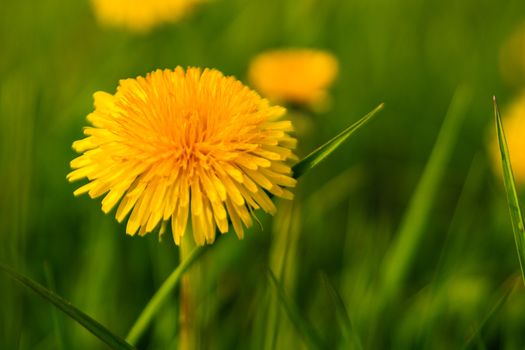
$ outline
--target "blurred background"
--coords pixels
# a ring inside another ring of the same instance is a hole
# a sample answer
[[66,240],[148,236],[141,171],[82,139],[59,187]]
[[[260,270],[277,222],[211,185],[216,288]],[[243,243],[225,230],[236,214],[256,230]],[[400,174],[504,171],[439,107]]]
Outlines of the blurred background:
[[[495,172],[487,145],[493,128],[492,95],[496,93],[502,108],[518,96],[525,85],[525,40],[515,34],[525,21],[525,3],[521,0],[494,1],[338,0],[216,0],[201,4],[175,23],[164,23],[142,34],[98,23],[89,0],[1,1],[0,24],[0,261],[49,287],[119,335],[124,336],[152,294],[179,262],[179,251],[168,233],[159,243],[158,234],[130,238],[112,216],[101,213],[100,201],[71,194],[80,184],[68,184],[69,161],[75,157],[71,142],[81,138],[86,115],[93,110],[92,94],[99,90],[114,93],[119,79],[143,75],[158,68],[196,66],[216,68],[246,83],[250,59],[267,49],[295,47],[322,49],[332,53],[339,62],[339,75],[330,90],[330,104],[322,110],[290,108],[300,115],[299,158],[305,155],[384,101],[386,108],[321,165],[300,180],[294,202],[280,201],[277,216],[258,215],[264,228],[255,225],[240,242],[232,232],[220,238],[199,263],[203,282],[194,292],[201,349],[284,349],[309,348],[309,340],[292,322],[267,275],[268,266],[274,271],[300,318],[318,335],[323,348],[355,348],[436,349],[461,347],[519,349],[525,348],[525,292],[522,285],[512,288],[520,272],[503,185]],[[106,349],[103,343],[40,298],[0,274],[0,349]],[[138,345],[138,349],[176,349],[179,335],[178,296],[176,292]],[[429,176],[433,178],[414,203],[413,199],[452,100],[452,127],[444,135],[450,149]],[[400,238],[408,225],[415,233],[406,240]]]

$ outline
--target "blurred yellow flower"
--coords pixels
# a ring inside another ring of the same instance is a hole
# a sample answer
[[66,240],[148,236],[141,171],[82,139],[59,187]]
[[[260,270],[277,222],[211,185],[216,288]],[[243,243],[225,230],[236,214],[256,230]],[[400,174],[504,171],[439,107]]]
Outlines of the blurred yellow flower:
[[70,182],[87,177],[90,182],[75,191],[76,196],[87,192],[93,199],[106,194],[102,202],[102,210],[107,213],[120,201],[115,218],[121,223],[131,210],[126,230],[129,235],[150,233],[160,222],[165,223],[170,220],[175,244],[180,244],[190,215],[194,239],[198,245],[214,242],[216,226],[222,234],[229,230],[228,216],[239,238],[243,237],[243,223],[247,228],[252,225],[253,210],[260,208],[272,215],[276,209],[267,192],[290,200],[294,195],[285,187],[294,187],[296,182],[286,161],[295,157],[292,151],[297,141],[287,134],[293,130],[291,121],[279,120],[286,110],[279,106],[273,106],[233,77],[226,77],[217,70],[178,67],[174,70],[158,70],[143,77],[121,80],[115,95],[102,92],[94,93],[95,109],[86,119],[94,126],[85,128],[84,133],[87,137],[73,143],[73,149],[82,154],[71,162],[72,172],[67,175]]
[[145,32],[157,25],[167,23],[175,22],[189,12],[195,5],[205,0],[105,0],[92,0],[92,4],[96,15],[99,21],[105,25],[121,27],[138,32]]
[[275,101],[302,104],[313,104],[322,103],[327,95],[327,90],[336,78],[338,71],[338,63],[336,58],[331,54],[325,51],[305,49],[283,49],[263,53],[254,58],[249,69],[249,79],[256,89],[263,95]]
[[[517,185],[525,185],[525,92],[520,97],[513,102],[510,106],[503,111],[502,118],[505,133],[515,180]],[[493,159],[494,169],[498,175],[502,177],[501,158],[497,137],[495,131],[492,132],[491,149],[491,154]]]
[[505,41],[500,50],[500,70],[505,81],[514,85],[522,85],[525,81],[525,22],[517,28],[509,38]]

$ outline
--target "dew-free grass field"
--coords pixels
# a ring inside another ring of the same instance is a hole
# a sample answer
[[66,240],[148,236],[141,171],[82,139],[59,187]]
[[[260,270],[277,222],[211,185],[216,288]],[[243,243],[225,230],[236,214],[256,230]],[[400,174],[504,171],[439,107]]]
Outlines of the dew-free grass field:
[[[66,182],[70,160],[76,156],[70,144],[80,138],[86,115],[93,110],[92,93],[100,90],[113,93],[120,79],[142,75],[159,68],[182,66],[214,67],[245,82],[250,59],[266,49],[293,47],[323,48],[339,59],[339,76],[331,90],[330,108],[296,118],[299,159],[384,101],[386,107],[326,160],[298,181],[295,201],[277,201],[278,213],[273,217],[258,213],[262,228],[255,224],[240,242],[232,232],[220,237],[193,266],[191,273],[201,276],[192,290],[195,346],[205,349],[295,349],[299,348],[354,349],[423,349],[488,348],[521,349],[525,347],[525,296],[503,184],[492,165],[486,143],[494,126],[491,97],[495,93],[503,107],[525,88],[525,77],[518,69],[512,83],[506,83],[500,71],[500,47],[525,19],[525,2],[516,0],[498,2],[477,0],[426,2],[411,0],[338,1],[294,0],[218,0],[203,4],[180,22],[161,26],[143,35],[99,26],[87,1],[2,1],[0,22],[0,261],[50,288],[121,337],[125,337],[140,312],[179,261],[179,251],[168,232],[160,243],[155,233],[142,237],[125,236],[125,227],[100,211],[100,201],[71,195],[78,185]],[[0,349],[106,349],[101,341],[31,291],[0,274]],[[175,349],[180,347],[179,292],[177,288],[137,344],[138,349]]]

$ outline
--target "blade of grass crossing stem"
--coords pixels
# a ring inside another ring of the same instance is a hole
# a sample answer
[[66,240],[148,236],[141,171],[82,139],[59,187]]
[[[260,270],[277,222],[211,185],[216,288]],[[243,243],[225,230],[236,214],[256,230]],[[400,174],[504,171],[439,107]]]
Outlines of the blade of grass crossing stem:
[[524,223],[518,200],[518,197],[513,174],[509,152],[498,107],[495,96],[493,99],[494,105],[494,110],[497,133],[502,160],[503,176],[511,218],[514,236],[523,280],[525,284],[525,272],[524,268],[525,260],[525,232]]
[[385,106],[381,104],[358,121],[324,144],[315,150],[304,158],[292,168],[294,178],[298,178],[316,166],[333,152],[356,131],[365,124],[378,112]]
[[277,292],[277,294],[281,303],[289,317],[290,320],[300,335],[302,336],[309,348],[316,349],[323,349],[324,347],[322,341],[312,328],[300,315],[297,308],[287,296],[282,286],[278,281],[273,272],[269,268],[268,275],[271,282],[274,286]]
[[50,290],[38,283],[26,277],[7,266],[3,264],[0,264],[0,270],[4,271],[8,276],[30,289],[55,306],[80,324],[86,329],[97,337],[113,349],[134,349],[133,347],[121,338],[114,334],[95,320],[75,307],[70,303]]
[[410,266],[424,231],[424,228],[440,183],[445,173],[447,164],[450,158],[459,134],[459,130],[471,97],[470,91],[464,87],[457,89],[453,97],[446,116],[433,149],[429,160],[426,165],[422,176],[411,199],[407,210],[392,246],[385,257],[382,277],[383,289],[383,302],[388,303],[391,298],[397,294]]
[[[347,348],[358,349],[358,350],[363,349],[361,340],[354,327],[353,326],[351,319],[348,313],[343,300],[341,296],[332,284],[325,272],[322,272],[321,275],[322,280],[331,297],[335,307],[337,320],[341,329],[343,336],[344,340],[344,344],[343,348]],[[353,346],[349,346],[351,341],[353,342]]]
[[180,263],[164,282],[157,292],[153,296],[143,310],[133,325],[125,340],[131,344],[135,345],[141,336],[150,324],[153,318],[178,284],[182,276],[191,266],[204,252],[207,249],[204,247],[197,247],[190,252],[186,259]]

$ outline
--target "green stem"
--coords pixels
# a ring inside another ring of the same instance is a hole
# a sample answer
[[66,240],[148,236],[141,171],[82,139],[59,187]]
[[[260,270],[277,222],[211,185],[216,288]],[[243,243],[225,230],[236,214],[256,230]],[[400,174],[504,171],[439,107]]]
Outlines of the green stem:
[[204,251],[204,247],[196,247],[177,267],[169,276],[151,299],[135,322],[128,334],[125,340],[130,344],[135,345],[149,325],[156,314],[177,285],[182,276]]
[[[181,280],[180,295],[180,316],[179,320],[180,324],[179,341],[179,350],[188,350],[200,348],[196,344],[195,311],[194,290],[199,288],[197,279],[195,278],[198,273],[194,268],[191,273],[187,273]],[[185,257],[193,251],[195,244],[192,235],[187,234],[182,239],[180,247],[180,253],[181,259],[185,259]]]

